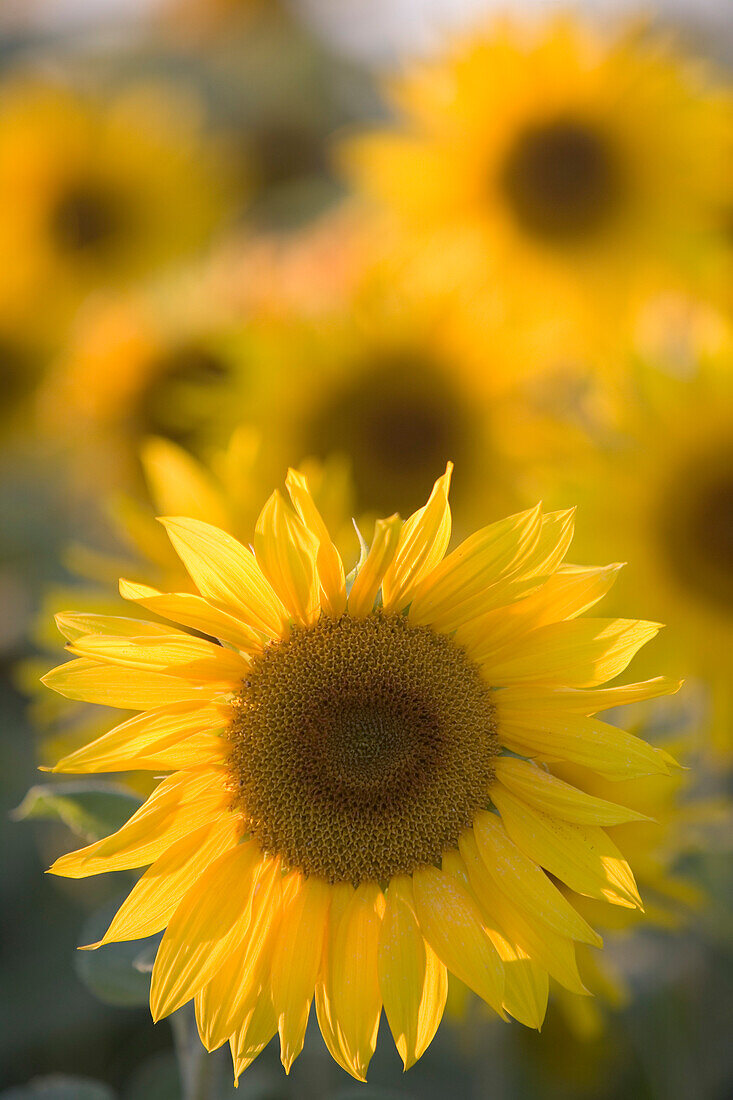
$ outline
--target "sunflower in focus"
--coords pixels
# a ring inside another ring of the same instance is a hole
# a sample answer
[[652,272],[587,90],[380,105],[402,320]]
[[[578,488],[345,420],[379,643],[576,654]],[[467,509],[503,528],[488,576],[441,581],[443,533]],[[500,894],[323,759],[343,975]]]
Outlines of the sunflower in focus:
[[583,504],[584,521],[579,527],[578,538],[582,554],[601,547],[631,564],[618,591],[619,600],[636,599],[645,612],[668,623],[670,638],[661,638],[657,648],[672,671],[684,670],[709,692],[709,713],[706,724],[714,750],[729,755],[732,749],[733,707],[729,663],[733,621],[733,397],[730,348],[722,355],[698,362],[692,373],[671,374],[668,369],[640,365],[619,417],[619,425],[560,465],[548,465],[542,486],[551,500],[560,485],[576,494]]
[[488,319],[498,316],[523,332],[526,362],[600,355],[631,320],[639,296],[652,274],[657,281],[672,273],[693,283],[702,276],[704,248],[713,240],[725,196],[726,162],[730,154],[730,99],[701,67],[633,27],[615,37],[597,34],[570,17],[554,18],[531,28],[503,20],[456,42],[444,58],[418,62],[387,87],[399,119],[395,126],[353,140],[344,147],[343,158],[351,178],[396,222],[401,256],[409,279],[452,296],[469,344],[476,341]]
[[180,516],[161,520],[195,589],[171,593],[123,579],[122,597],[156,615],[154,621],[70,613],[56,617],[75,659],[48,673],[45,684],[67,697],[140,712],[58,763],[55,770],[86,773],[131,769],[171,772],[118,833],[57,860],[51,871],[71,878],[148,865],[100,943],[164,933],[152,974],[151,1009],[157,1020],[193,999],[201,1040],[210,1051],[229,1041],[237,1078],[277,1032],[286,1070],[302,1048],[312,1000],[328,1050],[345,1070],[362,1081],[374,1050],[382,1007],[406,1068],[426,1051],[442,1016],[450,970],[501,1015],[538,1028],[544,1016],[550,975],[574,993],[585,994],[575,961],[575,942],[599,945],[601,940],[552,880],[576,893],[630,909],[642,906],[631,869],[603,827],[637,819],[639,814],[555,777],[544,763],[565,761],[616,779],[668,773],[674,762],[667,753],[593,717],[599,710],[672,692],[679,684],[665,678],[605,689],[659,627],[651,622],[579,617],[609,590],[618,569],[562,565],[572,536],[573,512],[542,513],[539,506],[483,528],[446,555],[451,534],[450,463],[425,504],[403,523],[397,515],[376,521],[372,541],[348,573],[301,472],[288,471],[288,500],[273,492],[256,520],[252,550],[210,523]]
[[119,284],[158,269],[195,251],[207,241],[232,207],[223,149],[213,140],[203,141],[199,106],[184,93],[169,86],[136,85],[110,99],[81,94],[64,85],[27,76],[7,81],[0,94],[0,248],[15,261],[5,266],[0,281],[0,312],[24,316],[37,325],[40,305],[44,325],[64,319],[90,287]]

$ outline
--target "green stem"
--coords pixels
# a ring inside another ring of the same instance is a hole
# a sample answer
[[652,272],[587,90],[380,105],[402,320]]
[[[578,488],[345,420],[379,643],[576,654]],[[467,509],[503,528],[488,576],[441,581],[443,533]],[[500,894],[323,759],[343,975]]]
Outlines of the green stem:
[[215,1056],[208,1053],[199,1038],[192,1011],[187,1007],[174,1013],[170,1018],[182,1089],[182,1100],[216,1100],[219,1073],[219,1061]]

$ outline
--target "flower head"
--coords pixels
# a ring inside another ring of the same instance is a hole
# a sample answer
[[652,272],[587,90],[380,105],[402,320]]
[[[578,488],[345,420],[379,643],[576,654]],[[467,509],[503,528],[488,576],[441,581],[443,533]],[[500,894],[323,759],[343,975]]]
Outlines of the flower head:
[[585,520],[577,532],[583,554],[593,554],[601,545],[630,563],[620,587],[620,599],[642,600],[644,609],[670,624],[670,639],[663,642],[665,665],[697,679],[710,692],[710,717],[705,726],[710,746],[730,756],[733,701],[728,664],[733,607],[733,395],[731,384],[731,350],[729,342],[714,356],[697,356],[694,364],[639,364],[631,386],[617,405],[617,423],[603,438],[573,449],[557,461],[549,463],[541,478],[550,495],[560,486],[580,501]]
[[138,938],[166,928],[153,971],[150,1007],[158,1019],[194,998],[201,1039],[210,1050],[229,1040],[238,1076],[278,1030],[286,1069],[300,1051],[312,999],[328,1050],[347,1071],[362,1080],[375,1047],[382,1006],[406,1067],[422,1055],[441,1020],[450,970],[500,1014],[539,1028],[544,1016],[550,975],[574,993],[585,993],[575,962],[575,942],[600,945],[600,938],[548,876],[579,894],[628,908],[642,906],[631,869],[602,827],[638,819],[638,812],[594,796],[554,775],[550,763],[564,760],[613,778],[667,773],[674,762],[666,753],[592,716],[608,707],[674,691],[678,684],[665,679],[601,689],[659,629],[651,622],[579,617],[609,590],[619,567],[590,568],[562,565],[572,535],[572,512],[542,513],[540,506],[481,529],[448,555],[450,464],[424,505],[403,523],[398,516],[377,520],[371,544],[349,576],[302,475],[291,469],[286,480],[290,502],[275,491],[258,516],[252,550],[204,521],[171,517],[162,521],[197,591],[170,593],[122,580],[121,594],[158,617],[152,621],[67,613],[57,617],[76,660],[49,673],[45,683],[66,696],[142,712],[57,764],[58,771],[142,769],[172,772],[118,833],[58,860],[53,873],[74,877],[149,865],[100,942]]
[[0,313],[21,316],[34,326],[62,324],[90,287],[116,285],[163,268],[202,246],[234,206],[229,167],[216,144],[203,141],[199,106],[173,89],[139,84],[112,98],[78,93],[59,82],[29,76],[7,82],[3,88],[0,127],[0,242],[5,253],[17,259],[3,271],[0,281]]
[[623,334],[649,276],[700,279],[700,253],[714,238],[724,203],[730,104],[723,88],[701,78],[701,69],[634,27],[604,38],[570,17],[554,17],[531,27],[502,19],[455,41],[442,57],[416,63],[386,89],[397,114],[397,124],[354,140],[343,151],[348,173],[394,222],[409,278],[455,299],[461,323],[476,337],[490,312],[527,331],[526,357],[544,361],[592,355],[596,361]]

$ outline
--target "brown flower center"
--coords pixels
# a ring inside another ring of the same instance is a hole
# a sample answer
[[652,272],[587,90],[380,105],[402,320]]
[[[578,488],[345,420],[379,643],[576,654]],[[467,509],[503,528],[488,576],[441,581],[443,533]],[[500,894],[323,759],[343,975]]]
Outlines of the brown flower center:
[[449,458],[460,468],[472,467],[472,445],[476,435],[474,418],[458,387],[450,382],[448,373],[415,353],[406,352],[385,353],[382,360],[348,372],[348,379],[334,389],[303,427],[300,453],[324,458],[341,453],[350,456],[358,509],[388,514],[396,510],[407,516],[424,501],[425,471],[443,467]]
[[549,243],[574,243],[594,235],[605,226],[618,208],[622,187],[617,159],[605,136],[583,121],[561,118],[531,126],[521,132],[508,154],[501,174],[500,185],[518,223],[524,231]]
[[194,342],[167,349],[150,368],[151,379],[141,396],[137,412],[139,430],[145,434],[161,435],[181,445],[192,446],[197,442],[201,426],[206,424],[220,400],[220,388],[229,375],[229,367],[224,356],[217,351]]
[[288,641],[272,643],[253,663],[239,695],[237,713],[230,729],[230,764],[235,806],[265,850],[278,853],[290,865],[334,881],[386,880],[400,872],[409,873],[422,863],[437,863],[444,849],[453,845],[478,808],[486,806],[498,745],[490,690],[466,654],[447,637],[410,624],[403,616],[376,612],[362,620],[321,618],[312,629],[295,629]]
[[716,607],[729,613],[733,610],[733,445],[726,441],[721,449],[698,455],[694,462],[677,471],[660,503],[657,527],[660,548],[678,579],[688,589]]
[[123,216],[118,197],[103,185],[94,181],[81,181],[70,185],[60,196],[50,213],[50,233],[59,251],[70,254],[105,251],[116,239],[122,227]]

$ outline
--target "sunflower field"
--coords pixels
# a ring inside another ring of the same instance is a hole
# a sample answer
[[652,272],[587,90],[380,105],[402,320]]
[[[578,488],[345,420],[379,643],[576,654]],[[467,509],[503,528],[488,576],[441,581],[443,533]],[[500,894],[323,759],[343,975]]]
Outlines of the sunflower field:
[[6,0],[0,7],[0,716],[3,937],[0,943],[0,1100],[729,1100],[733,1090],[733,25],[726,1],[658,0],[657,5],[424,0]]

